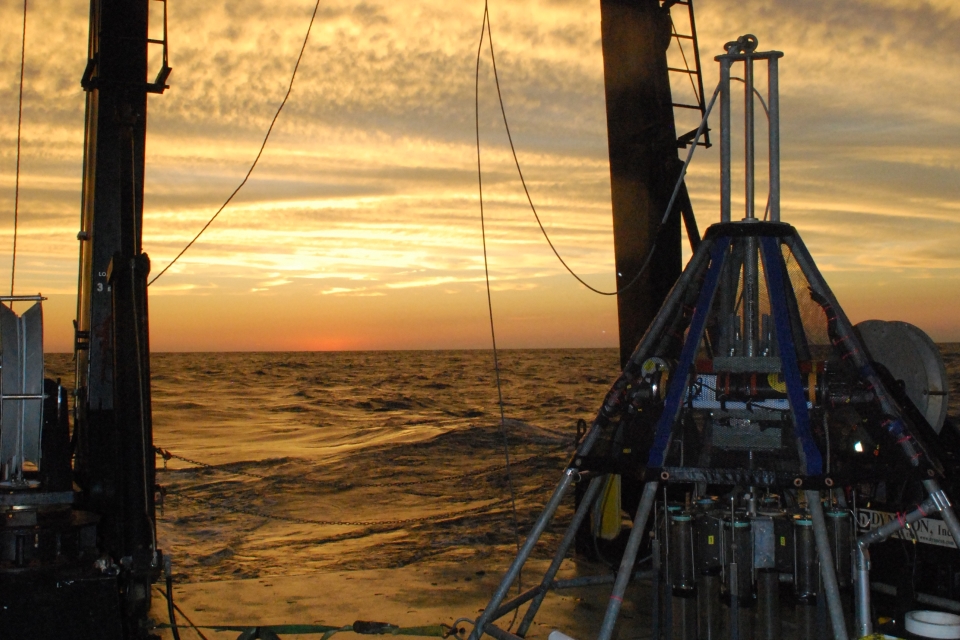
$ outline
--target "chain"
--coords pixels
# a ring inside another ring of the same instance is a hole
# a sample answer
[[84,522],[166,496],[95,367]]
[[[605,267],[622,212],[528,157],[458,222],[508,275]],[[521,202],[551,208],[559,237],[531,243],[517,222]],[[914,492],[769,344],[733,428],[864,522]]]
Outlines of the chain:
[[[472,471],[435,478],[376,483],[368,483],[351,486],[377,488],[411,486],[439,482],[449,481],[493,473],[507,468],[507,464],[500,464],[477,471]],[[164,464],[171,459],[176,459],[206,469],[222,473],[245,476],[260,479],[270,479],[270,476],[263,475],[242,471],[226,469],[213,465],[190,459],[160,448],[156,448],[156,453],[164,459]],[[511,466],[519,465],[553,456],[560,452],[559,450],[533,455],[523,459],[511,462]],[[568,448],[565,444],[563,449]]]
[[[448,475],[437,478],[407,481],[403,481],[357,485],[359,487],[388,487],[409,486],[429,483],[455,480],[473,476],[484,475],[507,469],[507,464],[501,464],[492,467],[488,467],[480,471],[473,471],[452,475]],[[538,454],[519,460],[511,461],[510,466],[512,467],[555,455],[558,451],[554,451],[545,453]]]
[[327,526],[360,526],[367,527],[398,526],[448,520],[469,514],[489,510],[509,503],[510,499],[502,499],[489,504],[464,510],[417,518],[374,521],[354,521],[320,520],[290,516],[284,516],[266,513],[258,510],[232,507],[219,502],[189,496],[179,493],[171,492],[167,494],[189,502],[208,505],[239,515],[253,516],[265,519],[304,524]]
[[268,476],[242,471],[225,469],[211,464],[198,461],[175,454],[159,447],[155,447],[155,453],[163,458],[164,462],[164,469],[166,469],[166,464],[170,459],[174,459],[203,468],[224,473],[251,477],[261,479],[268,479]]

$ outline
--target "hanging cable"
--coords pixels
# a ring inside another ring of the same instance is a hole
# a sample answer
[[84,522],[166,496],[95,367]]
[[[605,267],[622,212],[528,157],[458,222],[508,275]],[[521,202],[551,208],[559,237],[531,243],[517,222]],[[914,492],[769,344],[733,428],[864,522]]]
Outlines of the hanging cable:
[[[479,74],[481,54],[485,31],[489,38],[491,57],[493,56],[492,35],[490,26],[488,2],[485,0],[481,34],[477,55],[475,83],[475,117],[477,148],[477,158],[478,180],[481,226],[487,298],[490,326],[500,417],[500,429],[505,459],[505,469],[512,510],[515,543],[518,554],[521,546],[515,492],[512,475],[508,437],[506,429],[504,405],[498,351],[496,341],[489,272],[482,185],[482,168],[481,164],[479,122]],[[518,595],[522,590],[522,569],[518,576]],[[517,608],[508,630],[515,624],[519,608]]]
[[[695,137],[686,158],[663,217],[655,234],[655,238],[639,271],[627,284],[613,291],[602,291],[592,286],[582,279],[564,260],[552,242],[540,219],[524,179],[508,123],[498,77],[492,35],[490,35],[490,53],[500,108],[512,154],[525,195],[539,227],[546,241],[556,257],[567,271],[582,285],[596,294],[608,296],[618,295],[630,288],[639,280],[650,264],[655,253],[660,234],[664,229],[682,185],[687,169],[708,121],[709,115],[716,101],[721,87],[718,85],[700,123]],[[486,16],[486,21],[489,36],[489,20]],[[477,102],[477,123],[479,123],[478,108]],[[477,142],[479,157],[479,132]]]
[[25,46],[27,11],[27,0],[24,0],[23,11],[22,36],[21,58],[19,88],[16,159],[15,188],[14,217],[13,242],[12,254],[10,295],[14,296],[15,274],[18,228],[19,192],[21,148],[21,137],[25,57]]
[[257,154],[245,176],[238,186],[190,242],[154,277],[148,282],[148,286],[152,285],[159,278],[191,247],[229,204],[246,183],[257,165],[279,116],[291,93],[294,82],[319,8],[320,0],[317,0],[297,59],[291,77],[286,93],[275,114],[270,124]]
[[[769,125],[769,119],[770,115],[768,106],[761,93],[754,86],[753,92],[759,100],[761,104]],[[770,204],[770,196],[769,190],[764,212],[763,221],[767,221],[769,216]],[[745,80],[739,77],[731,76],[730,80],[735,80],[740,82],[746,84]]]

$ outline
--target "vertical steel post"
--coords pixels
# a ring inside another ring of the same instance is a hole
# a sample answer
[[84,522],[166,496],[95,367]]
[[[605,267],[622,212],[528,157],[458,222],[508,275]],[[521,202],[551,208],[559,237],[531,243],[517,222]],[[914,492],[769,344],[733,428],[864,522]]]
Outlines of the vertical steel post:
[[870,610],[870,585],[869,576],[870,566],[869,545],[885,540],[905,527],[918,521],[935,510],[942,510],[945,500],[940,497],[941,493],[934,480],[934,487],[931,496],[914,510],[907,513],[901,518],[894,519],[879,527],[870,531],[856,540],[856,590],[857,624],[860,637],[872,635],[872,618]]
[[720,102],[720,162],[721,182],[720,186],[721,198],[720,208],[721,212],[721,222],[731,222],[731,108],[730,85],[730,68],[733,60],[726,58],[720,58],[720,81],[721,85]]
[[743,309],[743,345],[746,357],[753,357],[758,356],[759,334],[759,258],[758,244],[756,236],[749,236],[744,240],[745,250],[743,268],[744,272]]
[[755,157],[754,80],[753,58],[747,53],[744,62],[744,75],[745,85],[744,104],[745,110],[744,115],[745,173],[745,219],[755,219]]
[[774,55],[768,58],[768,109],[769,113],[768,122],[769,156],[769,219],[774,222],[780,222],[780,121],[778,65],[778,56]]
[[870,588],[870,559],[868,547],[858,541],[856,548],[856,615],[859,637],[867,637],[873,634],[872,622]]
[[652,640],[661,640],[662,636],[661,630],[662,612],[661,594],[662,590],[661,584],[663,577],[662,557],[663,558],[660,541],[655,538],[651,541],[652,578],[651,601],[651,636]]
[[[747,357],[758,357],[759,333],[759,256],[756,238],[749,236],[746,240],[746,253],[744,265],[744,296],[743,341]],[[754,88],[754,59],[748,52],[744,59],[744,129],[745,191],[745,219],[750,221],[755,220],[755,107]]]
[[[728,565],[730,574],[729,578],[730,600],[729,616],[730,624],[729,634],[730,640],[740,640],[740,615],[738,573],[738,565],[735,561]],[[733,530],[731,526],[731,536]],[[734,550],[734,556],[736,555]]]
[[597,640],[610,640],[622,605],[622,599],[631,576],[636,558],[649,515],[655,500],[659,482],[648,482],[645,486],[638,508],[637,514],[621,562],[599,635]]
[[835,640],[848,640],[848,635],[845,623],[839,588],[832,555],[819,491],[812,490],[805,492],[812,521],[824,590],[826,597]]

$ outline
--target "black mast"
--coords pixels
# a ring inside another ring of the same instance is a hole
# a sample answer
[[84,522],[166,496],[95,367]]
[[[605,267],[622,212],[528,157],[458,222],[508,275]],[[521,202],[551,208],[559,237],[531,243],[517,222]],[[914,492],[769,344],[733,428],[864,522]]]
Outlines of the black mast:
[[689,204],[684,187],[667,224],[657,239],[657,230],[667,206],[681,166],[677,152],[678,146],[666,53],[671,41],[670,1],[661,6],[660,0],[600,0],[612,199],[617,289],[621,289],[634,279],[655,241],[656,252],[644,276],[635,284],[618,294],[618,309],[621,366],[627,361],[681,271],[680,208]]
[[121,588],[127,635],[139,636],[138,621],[144,620],[150,604],[150,584],[157,574],[159,561],[155,537],[155,463],[151,424],[149,345],[146,282],[150,262],[142,250],[144,155],[148,92],[162,92],[168,74],[165,40],[148,42],[164,45],[163,67],[156,83],[147,83],[149,0],[91,0],[88,61],[82,80],[87,97],[80,246],[80,261],[75,353],[77,365],[75,423],[77,481],[82,490],[83,507],[100,515],[100,546],[121,569]]

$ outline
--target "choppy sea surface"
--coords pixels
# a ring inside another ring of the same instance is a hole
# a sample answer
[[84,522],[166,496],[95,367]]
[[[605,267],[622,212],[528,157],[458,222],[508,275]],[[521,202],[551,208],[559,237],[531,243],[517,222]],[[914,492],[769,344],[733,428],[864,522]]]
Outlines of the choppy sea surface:
[[[435,560],[502,564],[514,551],[515,538],[493,358],[491,351],[393,351],[385,352],[221,353],[173,353],[152,355],[154,441],[159,450],[157,479],[164,493],[157,521],[159,545],[173,557],[177,581],[188,582],[303,574],[321,570],[387,568]],[[528,531],[572,452],[577,419],[591,420],[619,371],[615,349],[501,350],[500,360],[506,431],[520,532]],[[940,345],[951,382],[950,416],[960,415],[960,344]],[[47,375],[72,385],[72,362],[69,354],[47,355]],[[541,548],[550,549],[572,507],[572,500],[564,506]]]

